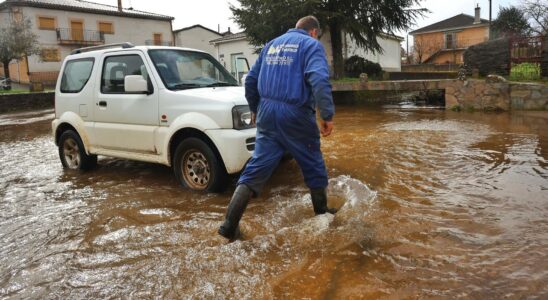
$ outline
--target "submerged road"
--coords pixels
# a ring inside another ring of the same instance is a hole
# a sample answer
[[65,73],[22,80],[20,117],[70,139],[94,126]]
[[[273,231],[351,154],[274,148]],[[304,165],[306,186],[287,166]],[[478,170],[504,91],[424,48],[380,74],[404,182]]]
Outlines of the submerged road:
[[229,244],[216,234],[233,188],[221,195],[190,192],[178,187],[169,168],[159,165],[100,157],[98,169],[83,173],[63,170],[50,134],[51,110],[0,116],[0,298],[56,299],[61,298],[229,298],[248,299],[277,298],[346,299],[405,298],[548,299],[548,124],[546,112],[530,114],[476,114],[417,109],[374,109],[355,106],[339,106],[333,135],[321,141],[331,179],[329,190],[331,204],[341,208],[339,214],[314,217],[308,193],[295,162],[281,163],[261,197],[251,202],[242,221],[243,240]]

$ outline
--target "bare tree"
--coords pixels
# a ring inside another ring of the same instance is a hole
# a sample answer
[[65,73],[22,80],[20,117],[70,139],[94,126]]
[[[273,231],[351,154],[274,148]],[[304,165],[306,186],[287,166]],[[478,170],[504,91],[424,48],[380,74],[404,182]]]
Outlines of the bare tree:
[[529,20],[531,24],[532,30],[536,33],[540,35],[548,35],[548,0],[522,0],[522,4],[521,9]]
[[414,40],[414,44],[412,52],[415,60],[415,63],[420,64],[422,64],[428,57],[431,51],[431,47],[430,47],[429,43],[421,39],[416,39],[416,37]]
[[5,77],[10,77],[9,68],[9,63],[13,60],[23,59],[23,57],[40,53],[40,49],[37,40],[37,35],[31,31],[32,25],[31,21],[27,18],[22,17],[21,19],[13,18],[6,28],[0,28],[0,61],[3,65]]

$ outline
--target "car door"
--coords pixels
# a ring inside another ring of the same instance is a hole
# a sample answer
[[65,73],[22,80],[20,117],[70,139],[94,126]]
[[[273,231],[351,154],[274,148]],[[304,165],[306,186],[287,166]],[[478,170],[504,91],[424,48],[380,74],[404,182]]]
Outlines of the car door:
[[[145,153],[156,154],[156,148],[154,142],[154,134],[159,125],[158,112],[158,90],[155,80],[148,75],[152,73],[143,53],[139,51],[125,51],[121,53],[107,53],[103,55],[101,70],[98,75],[97,84],[94,111],[94,139],[96,147],[111,150]],[[149,83],[149,93],[129,93],[125,91],[124,80],[126,75],[142,75]]]

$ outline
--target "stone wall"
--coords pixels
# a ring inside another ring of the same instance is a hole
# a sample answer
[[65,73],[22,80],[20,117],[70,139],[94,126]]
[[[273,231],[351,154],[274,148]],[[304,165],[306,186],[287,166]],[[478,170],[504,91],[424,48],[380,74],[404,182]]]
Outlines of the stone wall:
[[458,74],[457,72],[391,72],[387,74],[388,80],[424,80],[445,79],[456,79]]
[[533,83],[514,83],[503,81],[489,82],[489,80],[470,80],[464,81],[454,80],[456,81],[446,82],[445,97],[447,109],[482,110],[502,110],[506,111],[511,110],[548,110],[548,85]]
[[456,64],[440,64],[442,65],[436,64],[415,64],[411,65],[402,65],[402,72],[458,72],[460,68],[460,65]]
[[544,85],[525,83],[512,83],[511,86],[510,101],[511,99],[511,108],[514,110],[548,110],[548,85]]
[[446,108],[451,109],[459,108],[467,110],[469,109],[480,110],[510,110],[510,86],[508,83],[504,82],[493,83],[489,84],[482,80],[469,80],[465,81],[455,80],[447,85],[445,90]]
[[41,109],[54,108],[54,100],[55,92],[44,92],[42,93],[35,93],[13,94],[0,94],[0,113]]

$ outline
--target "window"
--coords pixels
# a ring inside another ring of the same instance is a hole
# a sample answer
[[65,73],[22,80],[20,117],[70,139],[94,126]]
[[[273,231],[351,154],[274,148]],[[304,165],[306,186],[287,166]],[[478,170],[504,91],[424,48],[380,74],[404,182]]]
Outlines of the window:
[[107,34],[114,34],[114,31],[112,22],[98,22],[98,28],[100,32]]
[[62,93],[79,93],[84,87],[88,81],[90,77],[94,62],[94,58],[87,58],[85,59],[81,59],[69,61],[66,64],[63,73],[61,81],[61,85],[60,89]]
[[38,17],[38,25],[39,29],[46,30],[55,30],[55,18],[51,17]]
[[107,94],[121,94],[126,93],[124,83],[126,75],[142,75],[148,82],[148,74],[142,59],[139,55],[124,55],[122,56],[115,56],[107,57],[104,62],[101,80],[101,92]]
[[456,48],[456,34],[454,33],[446,33],[445,36],[445,48],[447,49],[451,49]]
[[41,58],[43,62],[57,62],[61,61],[60,53],[59,49],[53,48],[43,48],[41,51]]
[[155,33],[153,36],[154,45],[162,45],[162,34],[160,33]]
[[245,56],[241,53],[234,53],[236,54],[231,54],[231,73],[232,75],[240,80],[244,74],[248,72],[247,64],[246,63]]
[[169,90],[177,90],[217,86],[233,86],[237,85],[237,81],[209,54],[200,52],[160,49],[162,50],[149,50],[150,57],[164,84]]

